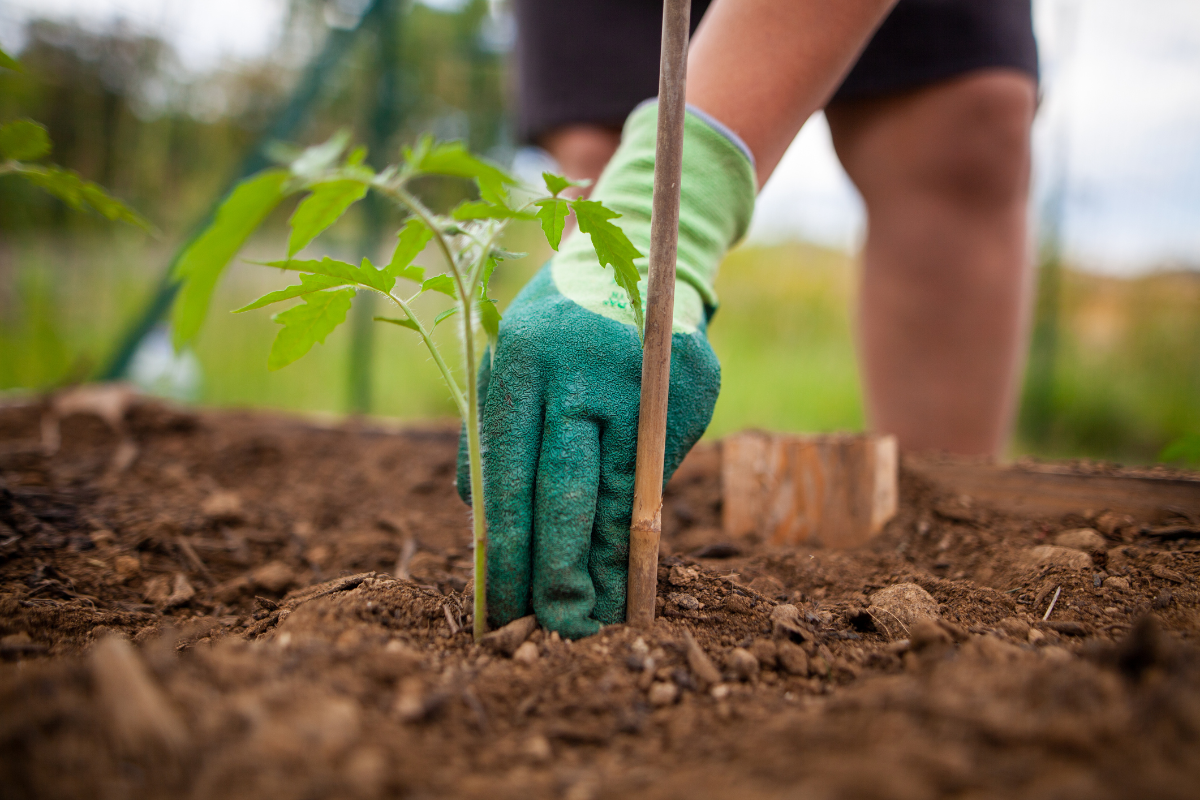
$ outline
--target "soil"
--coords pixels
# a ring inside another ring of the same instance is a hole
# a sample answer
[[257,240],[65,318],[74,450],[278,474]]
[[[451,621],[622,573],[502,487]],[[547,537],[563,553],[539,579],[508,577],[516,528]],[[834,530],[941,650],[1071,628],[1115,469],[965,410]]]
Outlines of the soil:
[[1086,516],[1019,520],[924,484],[902,469],[900,513],[866,548],[848,551],[724,541],[720,528],[719,444],[698,447],[673,478],[666,500],[658,618],[649,632],[613,625],[590,639],[569,643],[538,629],[485,647],[471,643],[466,587],[471,578],[468,515],[453,489],[457,430],[448,424],[395,430],[351,422],[333,425],[260,413],[201,412],[123,396],[115,405],[41,402],[0,407],[0,783],[11,798],[563,797],[966,798],[1193,798],[1200,795],[1200,529],[1194,517],[1130,520],[1097,509]]

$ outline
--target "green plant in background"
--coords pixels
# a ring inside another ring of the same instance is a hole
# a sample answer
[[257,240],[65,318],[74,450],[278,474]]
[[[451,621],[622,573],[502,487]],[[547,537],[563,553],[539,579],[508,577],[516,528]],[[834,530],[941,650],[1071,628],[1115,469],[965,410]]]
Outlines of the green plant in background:
[[1200,465],[1200,433],[1192,433],[1184,436],[1174,441],[1164,448],[1159,455],[1159,460],[1165,462],[1181,461],[1193,465]]
[[[550,246],[557,251],[569,214],[574,212],[580,231],[589,235],[602,265],[612,265],[616,282],[628,294],[640,333],[643,319],[635,258],[640,254],[612,219],[620,216],[596,201],[559,196],[575,182],[544,172],[545,191],[522,186],[503,170],[469,153],[461,142],[438,143],[428,136],[403,152],[404,160],[377,173],[365,165],[365,148],[347,150],[349,135],[344,133],[298,154],[284,167],[265,170],[242,181],[223,202],[210,225],[181,256],[176,276],[182,284],[172,312],[175,343],[179,349],[197,336],[221,272],[268,215],[286,196],[307,192],[291,216],[286,260],[263,262],[263,266],[299,273],[300,282],[264,296],[237,311],[247,311],[294,298],[303,301],[272,317],[281,326],[268,355],[268,369],[279,369],[302,357],[344,322],[357,291],[381,293],[401,314],[374,319],[415,331],[429,350],[466,425],[473,504],[475,564],[474,633],[477,639],[486,631],[486,517],[484,513],[478,391],[474,376],[481,360],[477,340],[482,333],[494,346],[501,317],[487,288],[498,263],[515,256],[499,246],[501,235],[513,220],[537,220]],[[372,189],[407,213],[389,263],[377,266],[366,258],[355,264],[330,258],[296,259],[297,254],[367,194]],[[459,203],[449,214],[435,214],[409,188],[410,182],[426,175],[474,181],[480,198]],[[446,363],[431,334],[439,324],[457,315],[466,374],[461,382]],[[414,302],[429,291],[452,297],[455,305],[427,321],[415,311]],[[441,257],[443,270],[431,275],[412,261],[430,242]]]
[[[50,154],[52,147],[51,140],[45,126],[28,119],[18,119],[0,125],[0,175],[17,175],[55,196],[77,210],[92,210],[111,220],[121,220],[149,230],[150,226],[140,215],[106,193],[102,187],[79,176],[76,172],[51,164],[38,163]],[[17,60],[0,49],[0,68],[21,72],[21,66]]]

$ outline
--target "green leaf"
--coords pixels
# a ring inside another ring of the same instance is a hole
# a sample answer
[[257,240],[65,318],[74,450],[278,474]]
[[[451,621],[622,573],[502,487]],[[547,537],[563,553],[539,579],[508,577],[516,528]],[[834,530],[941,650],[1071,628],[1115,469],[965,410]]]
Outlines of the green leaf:
[[454,298],[458,297],[455,292],[456,284],[451,276],[443,274],[426,279],[421,286],[422,291],[437,291]]
[[23,69],[18,61],[2,49],[0,49],[0,68],[4,68],[19,72],[23,72]]
[[373,317],[374,321],[386,322],[413,330],[419,332],[420,330],[415,321],[410,318],[393,318],[377,316]]
[[502,318],[494,300],[485,298],[478,305],[481,325],[486,333],[494,351],[498,335],[499,324]]
[[281,169],[271,169],[250,177],[238,185],[219,207],[212,222],[201,234],[190,243],[175,266],[175,278],[183,283],[173,308],[173,337],[177,349],[194,339],[203,323],[213,291],[221,273],[249,236],[286,195],[285,184],[289,173]]
[[1181,461],[1193,464],[1200,464],[1200,433],[1187,434],[1171,443],[1163,449],[1157,459],[1162,462]]
[[265,266],[316,274],[338,279],[345,283],[362,285],[385,293],[389,293],[396,279],[384,270],[377,269],[368,259],[364,258],[359,266],[325,257],[320,260],[289,260],[269,262],[256,262]]
[[290,170],[293,175],[307,181],[315,179],[336,164],[340,155],[344,152],[350,141],[350,132],[342,128],[324,143],[307,148],[290,164]]
[[627,292],[639,332],[644,330],[644,322],[641,293],[637,287],[641,276],[633,263],[634,259],[642,256],[621,229],[608,220],[619,218],[620,214],[605,207],[600,202],[581,199],[570,200],[570,205],[575,212],[580,231],[590,235],[591,241],[601,265],[613,265],[615,282]]
[[343,215],[348,208],[363,197],[367,191],[367,186],[357,181],[341,180],[316,184],[309,195],[299,204],[289,221],[292,228],[288,243],[288,258],[292,256],[308,244]]
[[536,215],[540,222],[549,244],[556,252],[559,247],[566,220],[570,210],[567,201],[555,198],[547,198],[536,202],[539,209]]
[[124,221],[149,231],[153,229],[149,223],[132,209],[106,194],[101,187],[80,177],[77,173],[53,165],[47,166],[36,164],[18,163],[14,171],[79,211],[90,209],[113,221]]
[[453,219],[461,221],[481,219],[516,219],[531,220],[536,217],[532,214],[512,209],[504,205],[500,205],[480,200],[481,201],[465,201],[459,204],[451,213]]
[[547,189],[556,197],[560,192],[569,187],[586,187],[591,184],[591,180],[582,180],[576,181],[548,172],[543,172],[542,174]]
[[493,256],[488,258],[484,265],[481,277],[480,286],[480,298],[486,298],[491,277],[498,263],[497,257]]
[[460,308],[456,305],[438,314],[434,321],[433,326],[435,328],[443,321],[457,313]]
[[301,283],[268,294],[241,308],[237,309],[233,313],[239,313],[263,307],[267,305],[319,291],[345,285],[347,281],[323,275],[301,273],[300,277]]
[[341,290],[318,292],[305,297],[305,302],[273,316],[274,321],[284,326],[274,340],[268,359],[268,370],[277,370],[301,358],[317,343],[324,343],[326,336],[343,323],[356,290],[348,288]]
[[420,283],[424,278],[424,269],[410,263],[425,247],[434,235],[421,219],[412,216],[399,233],[397,246],[386,269],[389,275],[414,281]]
[[33,161],[43,158],[51,152],[51,141],[45,127],[38,123],[27,119],[18,119],[0,126],[0,158],[22,161]]
[[477,183],[482,199],[492,204],[505,205],[505,185],[517,185],[517,180],[495,165],[469,153],[463,143],[459,141],[433,144],[428,138],[422,138],[415,149],[406,152],[411,166],[420,172],[472,179]]

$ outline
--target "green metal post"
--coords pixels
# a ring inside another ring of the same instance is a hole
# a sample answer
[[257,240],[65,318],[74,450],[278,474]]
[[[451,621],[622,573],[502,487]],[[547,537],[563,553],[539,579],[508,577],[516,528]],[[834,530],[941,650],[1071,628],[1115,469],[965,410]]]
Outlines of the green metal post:
[[289,102],[259,138],[226,192],[221,195],[175,251],[154,295],[138,317],[125,332],[110,358],[96,377],[100,380],[117,380],[124,376],[142,340],[166,315],[180,286],[173,275],[179,259],[189,246],[211,222],[216,209],[240,179],[265,168],[270,162],[266,152],[268,143],[290,139],[306,118],[328,80],[330,73],[342,60],[361,31],[374,25],[382,9],[393,5],[392,0],[373,0],[353,30],[334,29],[330,32],[322,52],[307,68]]
[[[400,87],[400,44],[403,23],[402,0],[381,0],[376,27],[378,76],[376,98],[371,114],[368,138],[369,161],[377,170],[389,163],[389,142],[401,125],[404,117]],[[361,291],[356,297],[351,314],[351,339],[348,363],[348,410],[355,414],[369,413],[372,408],[372,365],[374,345],[375,294]],[[384,236],[386,223],[386,205],[375,193],[369,193],[363,202],[363,230],[360,245],[360,256],[374,257]]]

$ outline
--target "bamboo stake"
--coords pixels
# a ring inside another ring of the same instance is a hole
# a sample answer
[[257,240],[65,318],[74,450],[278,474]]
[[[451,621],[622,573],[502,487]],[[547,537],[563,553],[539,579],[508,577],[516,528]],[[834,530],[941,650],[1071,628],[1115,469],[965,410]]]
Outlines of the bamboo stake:
[[685,105],[686,66],[690,16],[690,0],[667,0],[664,5],[656,148],[649,262],[649,279],[644,341],[634,501],[630,534],[630,555],[627,597],[627,623],[645,628],[653,623],[656,593],[671,349]]

